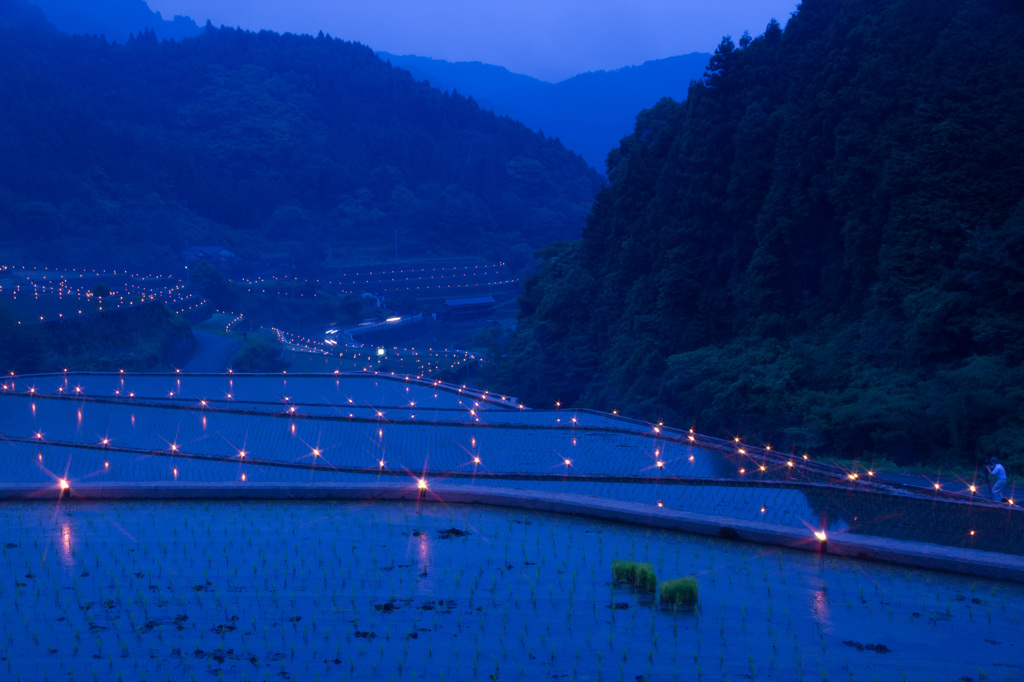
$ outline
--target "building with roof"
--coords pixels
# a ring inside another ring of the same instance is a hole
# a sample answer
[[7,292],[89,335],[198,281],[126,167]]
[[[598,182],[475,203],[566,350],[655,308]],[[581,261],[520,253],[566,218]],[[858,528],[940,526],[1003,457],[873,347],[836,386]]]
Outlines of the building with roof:
[[454,324],[463,324],[481,321],[493,317],[496,301],[492,296],[455,298],[445,299],[443,306],[432,315],[435,321]]

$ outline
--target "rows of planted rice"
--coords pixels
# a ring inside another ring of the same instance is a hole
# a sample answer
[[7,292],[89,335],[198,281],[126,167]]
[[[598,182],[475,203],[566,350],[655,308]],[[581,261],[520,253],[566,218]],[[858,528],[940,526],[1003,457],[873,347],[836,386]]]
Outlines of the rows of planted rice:
[[[293,414],[303,416],[378,418],[393,420],[447,421],[480,424],[532,426],[555,428],[570,431],[574,429],[600,429],[632,432],[658,439],[658,434],[648,425],[583,413],[548,411],[496,409],[492,406],[469,397],[457,397],[454,407],[450,406],[452,396],[444,396],[438,389],[420,402],[413,400],[383,404],[358,403],[354,398],[343,397],[340,402],[301,402],[288,396],[271,401],[245,400],[224,397],[218,398],[170,397],[142,398],[136,394],[126,401],[124,393],[114,396],[117,400],[134,404],[151,404],[260,412],[270,414]],[[680,437],[662,439],[673,441]]]
[[[798,489],[763,487],[745,487],[661,484],[656,483],[648,484],[608,482],[565,482],[518,480],[514,481],[489,481],[477,484],[492,487],[583,495],[601,499],[609,499],[646,504],[662,508],[801,528],[806,527],[819,528],[822,523],[826,529],[840,527],[845,523],[842,519],[823,516],[823,509],[812,509],[806,496]],[[452,483],[464,484],[463,480],[453,480]]]
[[486,400],[477,392],[437,383],[366,374],[329,376],[239,375],[151,375],[67,373],[10,379],[6,384],[11,392],[102,397],[190,405],[204,403],[213,406],[277,413],[293,408],[297,413],[333,416],[364,416],[379,411],[390,412],[391,418],[411,418],[536,426],[554,426],[570,428],[607,428],[656,435],[657,425],[622,419],[614,415],[558,409],[521,410],[510,398],[489,394]]
[[[1014,680],[1020,672],[1022,588],[1016,585],[892,567],[555,515],[425,504],[137,502],[97,504],[66,502],[0,503],[0,566],[6,581],[0,596],[0,678],[14,680],[471,680],[763,680]],[[613,581],[611,563],[626,559],[648,564],[659,582],[693,575],[698,603],[684,609],[667,609],[659,597]]]
[[[560,477],[553,480],[514,479],[491,476],[480,466],[471,464],[442,474],[435,469],[426,476],[430,494],[442,497],[454,486],[565,494],[594,501],[615,500],[720,518],[724,526],[734,519],[805,529],[810,542],[814,530],[871,535],[1012,554],[1023,554],[1020,536],[1008,530],[1005,512],[981,508],[938,506],[926,499],[892,497],[827,486],[793,487],[777,483],[730,484],[722,481],[684,483],[661,472],[644,483]],[[420,467],[359,468],[366,473],[341,470],[319,458],[280,467],[246,458],[202,459],[171,452],[125,452],[117,449],[68,447],[38,442],[0,442],[0,479],[7,483],[27,484],[49,499],[55,495],[59,479],[69,480],[73,494],[89,497],[88,484],[116,485],[121,483],[152,482],[173,486],[178,482],[247,485],[255,483],[294,484],[325,483],[355,483],[415,490],[425,471]]]
[[[427,474],[431,485],[453,484],[570,494],[798,528],[844,531],[1019,554],[1020,540],[999,543],[997,529],[1010,522],[997,511],[943,504],[924,498],[902,498],[861,492],[862,483],[840,478],[844,485],[798,487],[808,476],[792,462],[746,453],[739,444],[729,453],[690,446],[687,438],[667,437],[660,426],[562,409],[535,411],[496,407],[456,389],[380,377],[184,376],[68,375],[7,379],[0,398],[0,481],[51,489],[64,477],[74,487],[93,482],[108,484],[137,482],[262,483],[356,482],[416,487],[416,479]],[[220,398],[199,397],[226,391]]]
[[[313,403],[339,405],[407,406],[411,402],[436,407],[457,408],[470,405],[477,393],[461,392],[459,388],[399,378],[373,375],[319,376],[255,375],[181,375],[82,374],[69,373],[65,374],[7,379],[11,392],[25,392],[31,389],[38,393],[97,396],[172,399],[193,403],[206,399],[213,400],[227,399],[236,401]],[[498,396],[494,402],[476,400],[483,409],[503,409],[503,401]]]
[[[234,481],[292,483],[323,482],[354,482],[414,486],[423,468],[390,466],[371,475],[339,472],[326,462],[307,460],[308,468],[263,466],[241,458],[230,461],[209,461],[167,452],[158,455],[129,453],[95,448],[81,449],[29,443],[6,443],[0,458],[0,478],[9,483],[32,483],[52,487],[62,477],[76,485],[84,483],[149,482],[213,483]],[[792,489],[746,487],[677,485],[666,482],[645,484],[616,482],[505,480],[472,475],[483,470],[478,467],[462,467],[465,477],[431,477],[430,484],[476,485],[497,488],[563,493],[655,505],[671,509],[800,527],[806,525],[818,527],[822,511],[812,509],[802,492]],[[843,523],[841,518],[833,518],[830,524]]]
[[195,408],[175,409],[147,404],[125,404],[19,395],[3,397],[5,409],[0,414],[0,429],[9,437],[161,452],[342,467],[381,466],[400,469],[464,470],[468,468],[495,473],[711,477],[724,476],[726,464],[716,455],[674,443],[660,443],[643,435],[618,432],[469,425],[447,423],[390,422],[383,418],[364,420],[346,418],[324,419],[295,418],[285,414],[270,415],[214,411]]

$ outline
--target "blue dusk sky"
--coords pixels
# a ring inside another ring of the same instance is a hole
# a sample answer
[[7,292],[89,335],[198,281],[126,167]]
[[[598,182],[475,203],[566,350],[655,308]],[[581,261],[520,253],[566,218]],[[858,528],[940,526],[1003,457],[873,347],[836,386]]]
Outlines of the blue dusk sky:
[[785,25],[798,3],[794,0],[504,0],[240,0],[149,0],[149,6],[169,19],[176,14],[188,15],[201,25],[210,19],[215,25],[314,34],[321,30],[338,38],[357,41],[379,51],[417,55],[453,61],[480,61],[555,82],[585,71],[613,69],[680,54],[712,51],[724,34],[737,39],[746,31],[758,36],[773,17]]

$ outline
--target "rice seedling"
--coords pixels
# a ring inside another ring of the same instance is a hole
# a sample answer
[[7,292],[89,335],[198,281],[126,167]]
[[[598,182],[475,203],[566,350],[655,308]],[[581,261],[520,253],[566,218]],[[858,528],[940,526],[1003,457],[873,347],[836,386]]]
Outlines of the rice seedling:
[[654,593],[657,588],[657,579],[652,565],[633,561],[613,561],[612,568],[612,577],[615,582],[629,585],[642,592]]
[[690,576],[660,583],[659,590],[662,606],[674,609],[682,607],[696,605],[698,598],[698,587],[696,577]]

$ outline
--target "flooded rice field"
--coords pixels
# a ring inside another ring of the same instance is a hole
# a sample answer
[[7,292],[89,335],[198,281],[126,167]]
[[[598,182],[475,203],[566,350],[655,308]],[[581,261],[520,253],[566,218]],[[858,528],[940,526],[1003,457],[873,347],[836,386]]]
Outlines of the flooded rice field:
[[[15,680],[334,680],[338,679],[621,680],[768,679],[781,680],[1015,680],[1024,678],[1024,646],[1020,638],[1024,591],[1021,586],[556,515],[434,503],[162,502],[91,502],[73,499],[0,503],[0,564],[3,568],[0,678]],[[618,558],[651,563],[660,582],[694,574],[700,589],[696,608],[673,611],[660,607],[657,597],[611,583],[611,563]]]

